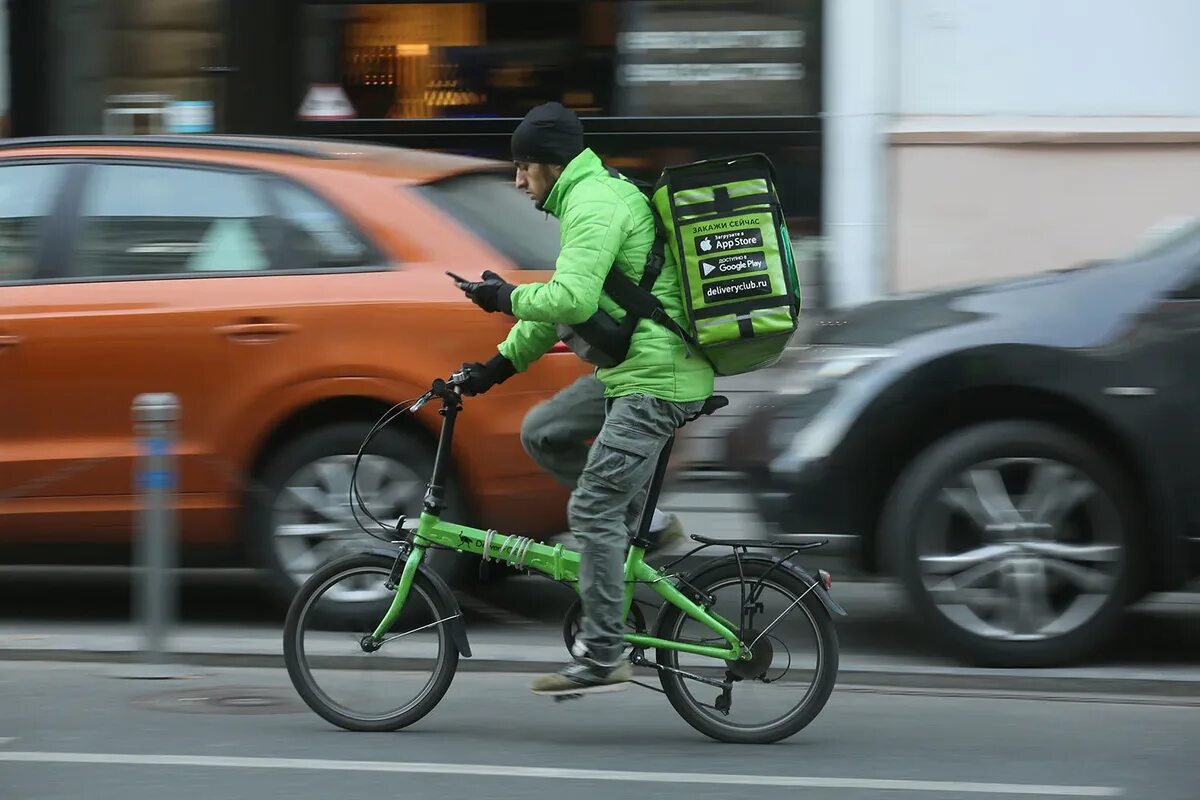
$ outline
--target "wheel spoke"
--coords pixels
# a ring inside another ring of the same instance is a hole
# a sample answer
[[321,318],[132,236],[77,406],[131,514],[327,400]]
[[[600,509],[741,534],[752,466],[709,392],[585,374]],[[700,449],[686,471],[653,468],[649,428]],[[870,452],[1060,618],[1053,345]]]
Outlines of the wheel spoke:
[[1120,559],[1122,548],[1116,545],[1073,545],[1056,542],[1047,542],[1032,541],[1021,543],[1021,549],[1032,554],[1049,558],[1072,562],[1115,563]]
[[1005,561],[998,559],[991,559],[977,564],[952,577],[949,577],[941,583],[942,590],[963,590],[976,588],[979,583],[995,574],[1004,567]]
[[997,573],[1006,565],[1002,559],[988,559],[938,583],[929,587],[930,594],[935,595],[935,602],[956,603],[974,607],[981,604],[993,608],[998,601],[993,587],[978,588],[978,584]]
[[387,461],[377,456],[364,456],[360,463],[354,481],[360,495],[369,503],[373,497],[379,492],[380,488],[387,476]]
[[1043,567],[1039,562],[1023,562],[1014,566],[1014,571],[1009,577],[1013,590],[1008,609],[1008,616],[1010,623],[1010,630],[1015,633],[1036,633],[1055,618],[1055,614],[1051,607],[1048,592],[1048,584]]
[[966,514],[979,530],[984,530],[999,521],[992,518],[980,500],[978,493],[970,489],[958,488],[944,488],[939,496],[943,503]]
[[354,538],[356,533],[350,530],[343,524],[336,522],[319,522],[317,523],[301,523],[280,525],[276,529],[275,533],[277,537],[286,538],[313,537],[324,540],[334,538]]
[[324,459],[313,466],[326,489],[332,496],[340,498],[349,498],[350,482],[352,464],[347,464],[341,461],[332,459]]
[[1095,490],[1095,485],[1086,479],[1071,479],[1072,469],[1060,463],[1052,463],[1039,466],[1035,471],[1026,500],[1030,520],[1055,526],[1074,508],[1089,497]]
[[414,480],[392,480],[374,500],[368,503],[368,507],[377,504],[380,509],[386,511],[401,510],[408,507],[413,500],[418,496],[421,490],[421,484]]
[[1048,559],[1044,562],[1047,570],[1067,579],[1076,587],[1084,592],[1099,593],[1107,593],[1113,581],[1111,577],[1100,571],[1057,559]]
[[1019,552],[1018,546],[1010,544],[997,544],[980,547],[960,554],[931,556],[922,556],[920,560],[923,568],[927,573],[947,575],[960,573],[987,562],[996,561]]
[[310,486],[288,486],[285,490],[287,497],[295,500],[304,509],[320,515],[328,519],[332,519],[329,510],[330,504],[329,497],[323,490]]
[[969,472],[970,480],[980,504],[989,518],[994,522],[1005,523],[1018,523],[1022,521],[1022,516],[1015,506],[998,470],[977,468]]

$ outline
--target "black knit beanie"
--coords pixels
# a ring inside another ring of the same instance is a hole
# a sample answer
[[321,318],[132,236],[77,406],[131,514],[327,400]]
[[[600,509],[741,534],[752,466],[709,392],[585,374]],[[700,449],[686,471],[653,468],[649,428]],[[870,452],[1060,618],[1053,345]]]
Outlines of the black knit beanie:
[[549,102],[531,109],[513,133],[511,145],[513,161],[560,165],[566,165],[584,150],[582,123],[574,112],[557,102]]

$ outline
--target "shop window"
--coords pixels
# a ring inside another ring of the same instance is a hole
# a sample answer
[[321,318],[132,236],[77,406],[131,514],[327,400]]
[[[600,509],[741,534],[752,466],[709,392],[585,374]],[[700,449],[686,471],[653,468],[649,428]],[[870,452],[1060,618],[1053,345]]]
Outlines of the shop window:
[[341,84],[357,118],[393,119],[519,117],[536,104],[556,99],[583,116],[757,116],[816,115],[820,109],[820,0],[641,0],[637,2],[521,2],[507,0],[481,3],[418,3],[312,4],[306,7],[306,43],[301,74],[306,85]]

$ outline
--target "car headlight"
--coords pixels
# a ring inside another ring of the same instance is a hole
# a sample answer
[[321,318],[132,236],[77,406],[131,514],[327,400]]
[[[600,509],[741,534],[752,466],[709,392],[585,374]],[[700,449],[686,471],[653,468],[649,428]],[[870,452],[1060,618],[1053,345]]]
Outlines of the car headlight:
[[782,368],[777,390],[781,395],[806,395],[845,378],[874,363],[894,355],[895,351],[887,348],[822,345],[813,345],[801,349]]

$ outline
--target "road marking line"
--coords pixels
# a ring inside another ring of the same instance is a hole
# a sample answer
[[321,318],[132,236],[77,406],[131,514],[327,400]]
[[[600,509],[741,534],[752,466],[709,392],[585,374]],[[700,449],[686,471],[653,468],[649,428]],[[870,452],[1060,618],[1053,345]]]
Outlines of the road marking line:
[[14,741],[16,741],[16,737],[0,737],[0,747]]
[[838,789],[933,791],[960,793],[1095,797],[1124,796],[1124,790],[1116,787],[987,783],[919,780],[679,773],[527,767],[501,765],[360,761],[309,759],[53,752],[0,752],[0,762],[209,767],[431,774],[637,782],[833,788]]

